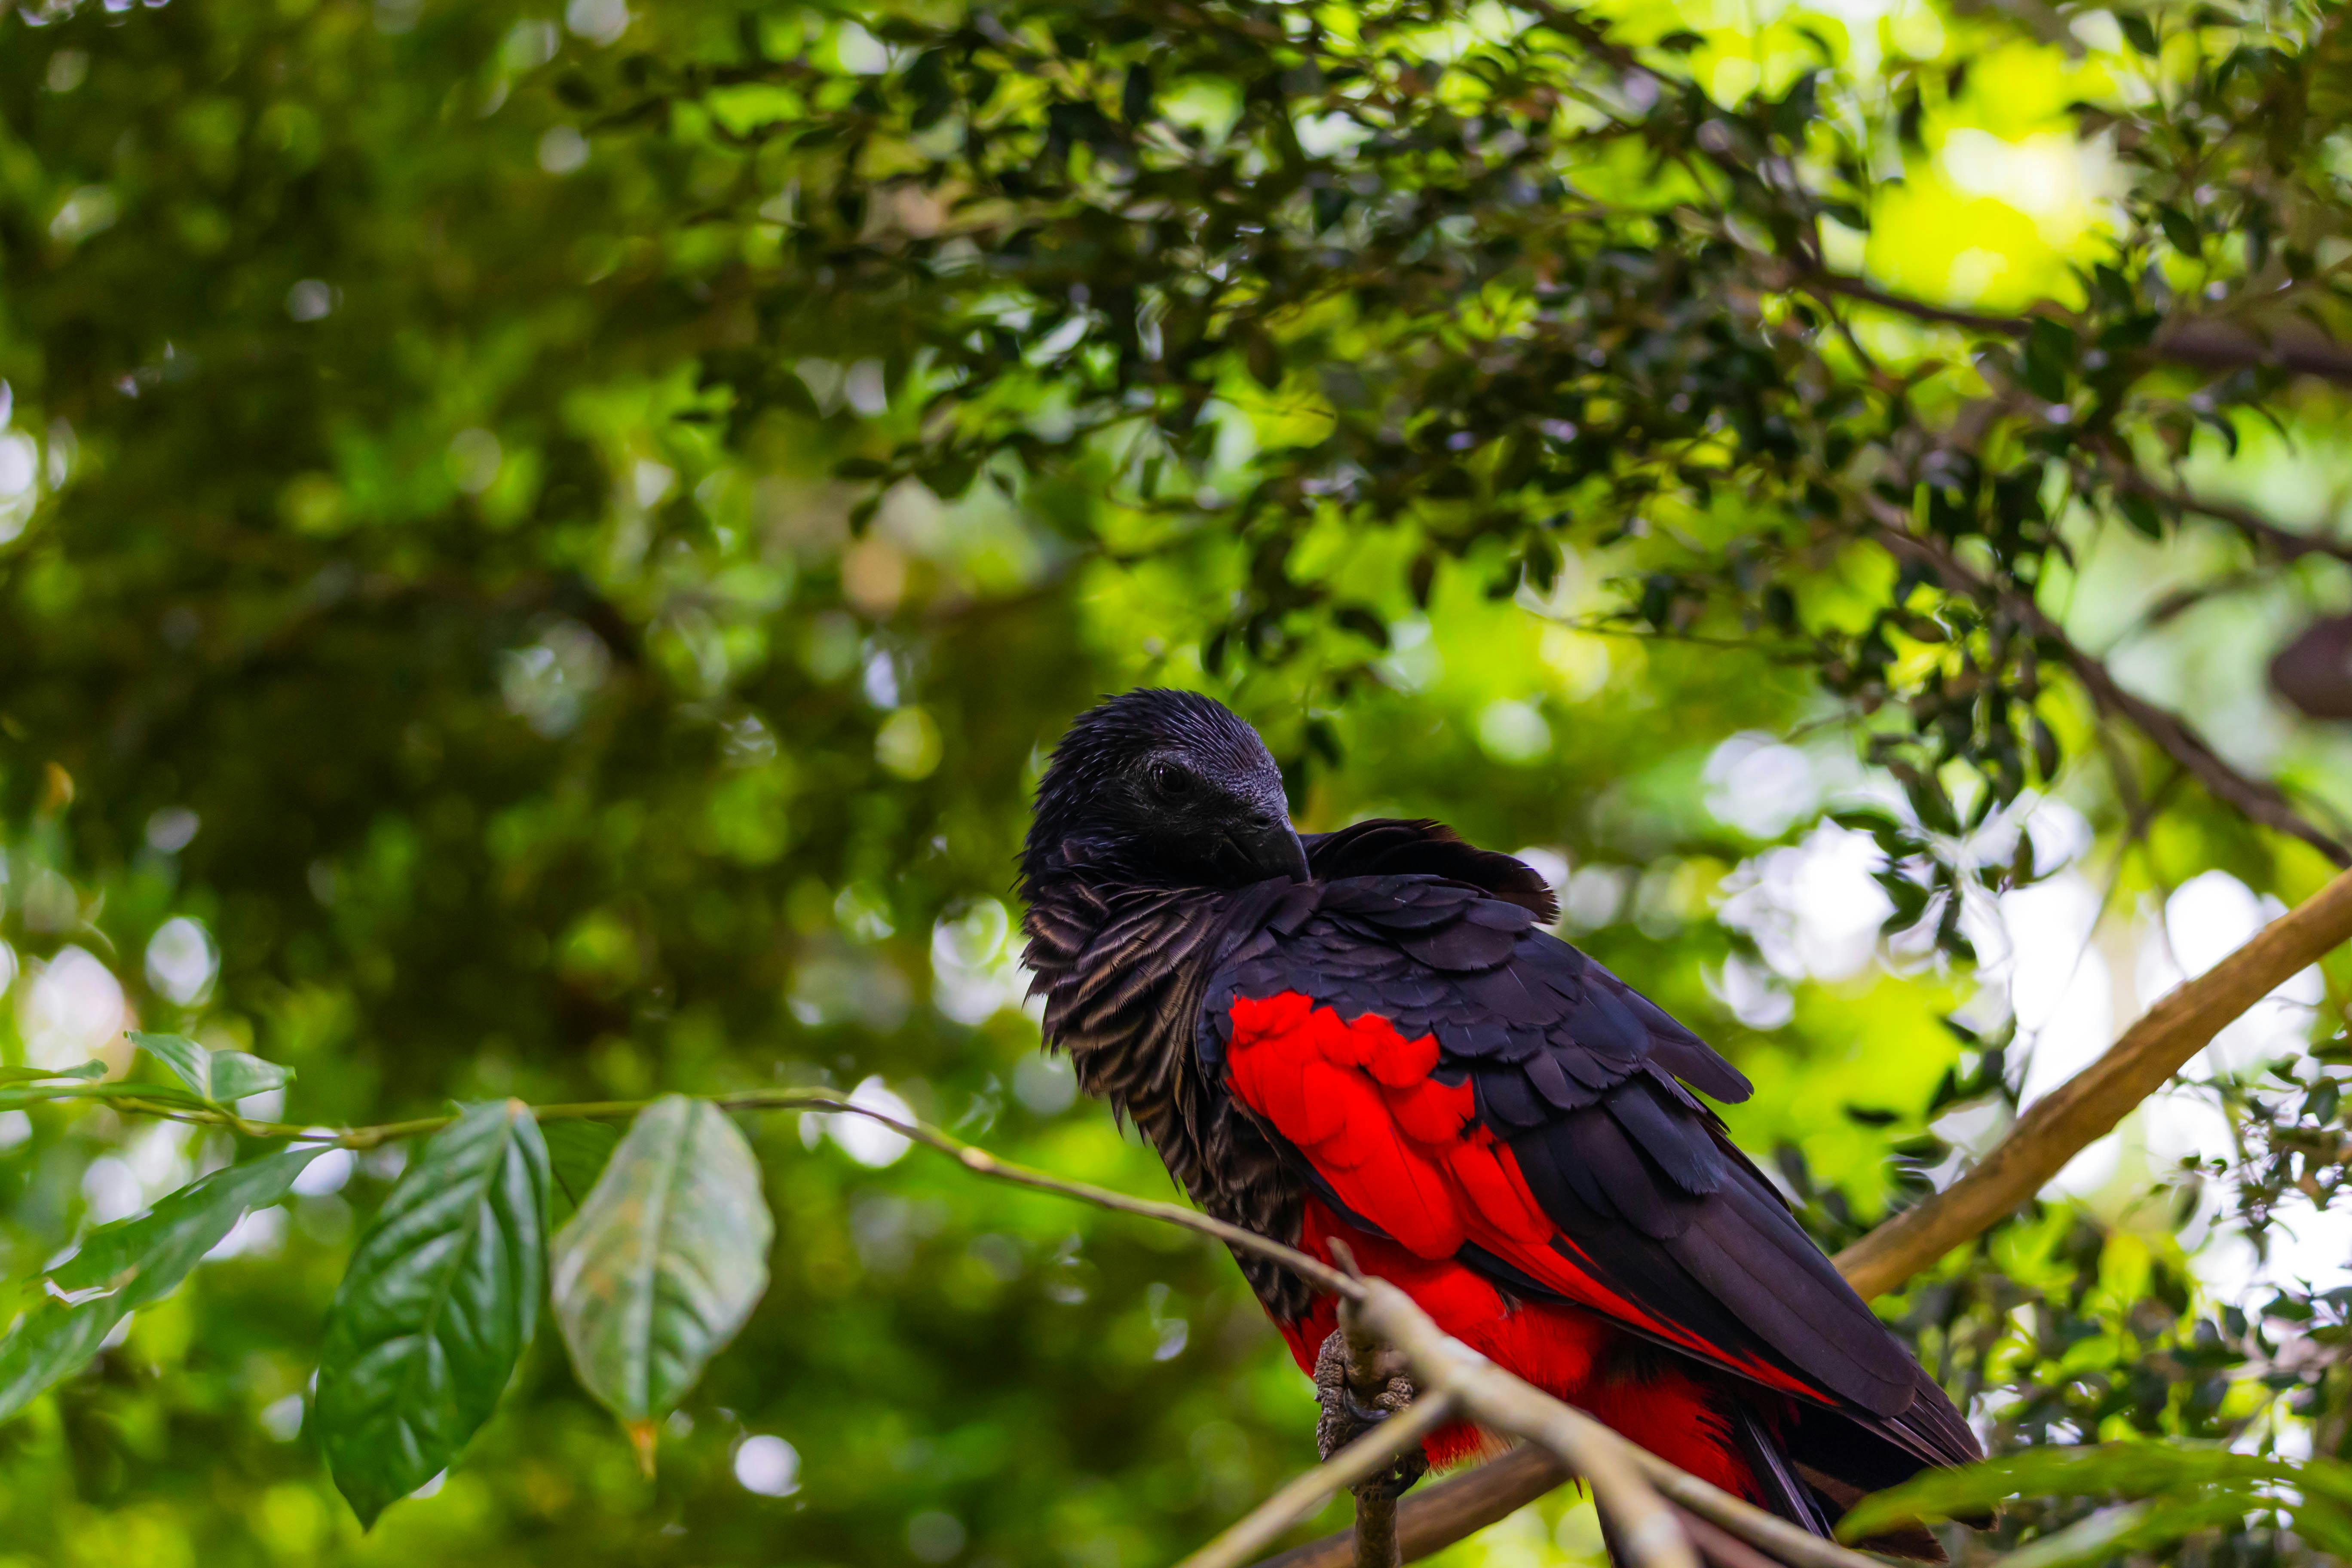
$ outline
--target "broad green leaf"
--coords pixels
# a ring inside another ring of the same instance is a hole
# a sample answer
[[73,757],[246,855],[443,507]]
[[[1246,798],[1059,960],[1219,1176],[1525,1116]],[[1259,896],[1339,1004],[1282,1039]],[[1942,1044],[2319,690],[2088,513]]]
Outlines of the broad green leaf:
[[2102,1510],[2059,1531],[2028,1543],[2016,1555],[2028,1559],[2028,1568],[2060,1568],[2061,1564],[2081,1561],[2086,1554],[2100,1561],[2121,1556],[2126,1542],[2147,1520],[2149,1506],[2143,1502]]
[[281,1087],[294,1077],[291,1069],[239,1051],[213,1051],[186,1037],[133,1031],[130,1036],[134,1044],[158,1060],[200,1099],[213,1104],[227,1106],[247,1096]]
[[112,1300],[97,1300],[73,1308],[53,1300],[44,1300],[29,1310],[0,1344],[0,1422],[13,1417],[38,1395],[89,1362],[126,1312]]
[[1864,1499],[1838,1525],[1839,1538],[1853,1542],[1908,1521],[1946,1518],[1981,1511],[2014,1496],[2114,1496],[2131,1498],[2229,1493],[2252,1498],[2255,1489],[2284,1488],[2340,1505],[2352,1500],[2352,1467],[2324,1459],[2292,1463],[2210,1446],[2177,1443],[2112,1443],[2074,1447],[2034,1448],[1969,1467],[1925,1471],[1909,1482]]
[[579,1120],[550,1121],[541,1127],[548,1150],[554,1181],[563,1198],[575,1208],[585,1200],[622,1137],[620,1129],[609,1121]]
[[199,1043],[184,1036],[137,1031],[131,1031],[128,1037],[135,1046],[167,1068],[179,1081],[199,1098],[209,1100],[211,1080],[210,1052]]
[[2236,1527],[2249,1515],[2267,1511],[2274,1505],[2267,1499],[2225,1490],[2218,1493],[2156,1502],[2140,1501],[2102,1510],[2065,1528],[2032,1542],[2001,1559],[2003,1568],[2087,1568],[2159,1550],[2201,1531]]
[[232,1106],[247,1097],[283,1087],[296,1076],[292,1068],[237,1050],[210,1052],[212,1098],[224,1106]]
[[332,1476],[364,1525],[453,1462],[494,1408],[532,1331],[544,1283],[548,1152],[529,1108],[514,1100],[474,1105],[426,1142],[359,1245],[329,1312],[312,1415]]
[[673,1094],[641,1112],[578,1213],[557,1237],[552,1264],[553,1307],[582,1384],[621,1419],[649,1465],[656,1419],[678,1404],[711,1358],[739,1330],[765,1288],[772,1227],[755,1157],[733,1122],[709,1102]]
[[0,1066],[0,1085],[35,1083],[54,1080],[90,1081],[102,1078],[107,1070],[106,1063],[97,1058],[92,1058],[72,1068],[57,1069]]
[[2305,1489],[2301,1498],[2291,1510],[2294,1531],[2315,1548],[2339,1560],[2352,1559],[2352,1515],[2333,1500],[2323,1498],[2314,1489]]
[[101,1226],[90,1233],[78,1251],[46,1275],[44,1295],[0,1344],[0,1420],[14,1415],[30,1400],[88,1361],[112,1329],[126,1314],[162,1299],[176,1289],[194,1265],[249,1212],[283,1199],[299,1172],[321,1152],[321,1145],[294,1148],[214,1173],[167,1195],[144,1215]]

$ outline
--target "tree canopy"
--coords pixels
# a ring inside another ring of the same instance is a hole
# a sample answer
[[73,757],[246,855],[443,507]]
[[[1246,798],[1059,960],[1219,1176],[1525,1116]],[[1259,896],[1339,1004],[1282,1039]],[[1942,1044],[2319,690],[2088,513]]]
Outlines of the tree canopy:
[[[2345,385],[2352,383],[2352,47],[2338,4],[1752,5],[1048,0],[928,5],[0,2],[0,1101],[1,1325],[0,1563],[1145,1563],[1181,1556],[1312,1457],[1313,1402],[1224,1258],[1176,1234],[972,1181],[856,1120],[664,1100],[627,1133],[633,1171],[692,1158],[730,1236],[774,1225],[763,1279],[731,1277],[667,1378],[614,1359],[562,1282],[598,1267],[593,1225],[509,1280],[511,1387],[471,1385],[463,1459],[342,1500],[328,1467],[365,1415],[329,1396],[380,1242],[415,1211],[423,1144],[319,1152],[109,1109],[107,1083],[310,1127],[380,1124],[469,1107],[431,1146],[481,1212],[569,1219],[614,1142],[497,1107],[829,1088],[1068,1176],[1159,1196],[1158,1165],[1045,1058],[1022,998],[1010,866],[1044,747],[1095,694],[1148,681],[1215,689],[1267,733],[1305,826],[1426,815],[1533,862],[1563,890],[1566,931],[1729,1053],[1760,1089],[1728,1118],[1832,1247],[1951,1174],[2137,1010],[2323,882],[2352,840]],[[2163,1511],[2219,1470],[2036,1471],[1995,1545],[2074,1526],[2076,1553],[2191,1549],[2217,1563],[2311,1559],[2273,1462],[2349,1458],[2341,1170],[2347,986],[2340,955],[2239,1025],[2124,1136],[1885,1307],[2003,1451],[2118,1441],[2234,1444],[2229,1508]],[[149,1210],[187,1283],[129,1292],[32,1378],[24,1337],[108,1278],[94,1227]],[[1455,1564],[1598,1560],[1590,1512],[1564,1495],[1455,1550]],[[2137,1485],[2158,1508],[2094,1513]]]

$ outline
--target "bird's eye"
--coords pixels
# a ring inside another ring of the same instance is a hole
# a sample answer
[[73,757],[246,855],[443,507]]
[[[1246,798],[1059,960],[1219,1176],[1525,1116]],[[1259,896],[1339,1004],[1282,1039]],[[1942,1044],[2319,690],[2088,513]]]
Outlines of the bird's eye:
[[1189,772],[1172,764],[1162,763],[1154,766],[1151,774],[1153,784],[1158,792],[1166,796],[1178,797],[1191,794],[1196,781]]

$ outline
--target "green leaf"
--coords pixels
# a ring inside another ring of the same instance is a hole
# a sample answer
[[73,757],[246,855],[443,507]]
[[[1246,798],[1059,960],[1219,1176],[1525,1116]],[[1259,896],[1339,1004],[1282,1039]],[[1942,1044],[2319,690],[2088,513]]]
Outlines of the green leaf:
[[733,1122],[709,1102],[674,1095],[658,1100],[638,1116],[583,1206],[556,1240],[552,1270],[553,1308],[582,1384],[625,1424],[646,1463],[650,1464],[655,1422],[681,1400],[714,1354],[737,1332],[765,1289],[772,1227],[755,1157]]
[[184,1036],[131,1031],[127,1037],[158,1062],[200,1098],[208,1099],[211,1078],[208,1049]]
[[528,1107],[512,1100],[474,1105],[425,1144],[359,1244],[329,1313],[312,1414],[331,1475],[364,1525],[452,1463],[495,1406],[533,1329],[545,1276],[545,1226],[550,1177],[547,1150]]
[[91,1360],[125,1312],[110,1300],[93,1301],[74,1308],[48,1299],[34,1306],[0,1343],[0,1422],[13,1417],[35,1398]]
[[0,1066],[0,1085],[63,1080],[90,1081],[102,1078],[107,1070],[107,1063],[94,1058],[69,1068],[55,1069]]
[[89,1235],[76,1252],[45,1277],[46,1295],[0,1343],[0,1421],[15,1414],[33,1398],[87,1362],[121,1318],[172,1293],[195,1265],[248,1213],[284,1198],[294,1178],[324,1146],[298,1147],[214,1173],[167,1195],[144,1215],[100,1226]]
[[2117,494],[2116,500],[2117,508],[2126,520],[2137,531],[2152,540],[2161,541],[2164,533],[2162,520],[2155,506],[2147,497],[2128,492]]
[[2053,1568],[2087,1559],[2101,1561],[2122,1556],[2129,1539],[2146,1521],[2150,1508],[2145,1502],[2102,1510],[2051,1534],[2033,1541],[2013,1555],[2027,1559],[2029,1568]]
[[1270,390],[1279,388],[1284,372],[1280,351],[1274,339],[1261,328],[1252,328],[1243,338],[1244,357],[1249,373],[1263,386]]
[[225,1106],[231,1106],[247,1097],[284,1087],[295,1078],[294,1070],[249,1054],[232,1050],[210,1052],[213,1098]]
[[2066,398],[2069,377],[2079,358],[2079,344],[2074,334],[2060,323],[2046,317],[2035,317],[2030,327],[2021,374],[2030,391],[2045,401],[2058,404]]
[[2032,1449],[1969,1467],[1927,1471],[1898,1487],[1864,1498],[1837,1526],[1840,1540],[1856,1541],[1904,1522],[1979,1513],[2011,1497],[2116,1495],[2143,1498],[2169,1493],[2201,1494],[2232,1489],[2285,1486],[2304,1494],[2340,1502],[2352,1499],[2352,1468],[2326,1459],[2294,1464],[2213,1447],[2179,1443],[2128,1442]]
[[2157,208],[2158,224],[2168,243],[2185,257],[2195,258],[2201,255],[2202,237],[2194,221],[2179,208],[2163,204]]
[[218,1106],[230,1106],[245,1097],[282,1087],[294,1078],[293,1070],[241,1051],[212,1051],[184,1036],[133,1032],[130,1036],[134,1044],[165,1067],[202,1100]]
[[622,1137],[619,1128],[607,1121],[555,1121],[541,1125],[541,1133],[549,1152],[552,1177],[559,1192],[574,1207],[584,1202]]
[[[2241,1528],[2247,1516],[2270,1510],[2273,1500],[2245,1492],[2224,1490],[2205,1495],[2155,1502],[2137,1502],[2102,1510],[2065,1528],[2028,1543],[2002,1559],[2003,1568],[2090,1568],[2161,1549],[2203,1530]],[[2300,1525],[2304,1510],[2294,1510]]]

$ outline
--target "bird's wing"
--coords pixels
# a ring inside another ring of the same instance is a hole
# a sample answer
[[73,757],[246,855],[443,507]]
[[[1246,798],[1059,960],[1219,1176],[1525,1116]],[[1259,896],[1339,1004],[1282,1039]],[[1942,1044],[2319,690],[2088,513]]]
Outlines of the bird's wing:
[[1476,887],[1503,900],[1525,907],[1548,925],[1559,916],[1557,895],[1535,869],[1515,857],[1474,847],[1443,824],[1431,819],[1371,818],[1330,833],[1302,836],[1312,875],[1318,880],[1370,876],[1423,875]]
[[1209,1073],[1296,1152],[1317,1187],[1349,1218],[1429,1258],[1454,1258],[1524,1297],[1564,1300],[1601,1311],[1638,1332],[1769,1386],[1844,1409],[1924,1459],[1972,1458],[1976,1445],[1948,1402],[1847,1285],[1686,1084],[1725,1101],[1745,1099],[1751,1086],[1712,1049],[1591,959],[1536,928],[1533,911],[1457,880],[1405,875],[1353,877],[1291,887],[1220,963],[1204,995],[1198,1047]]

